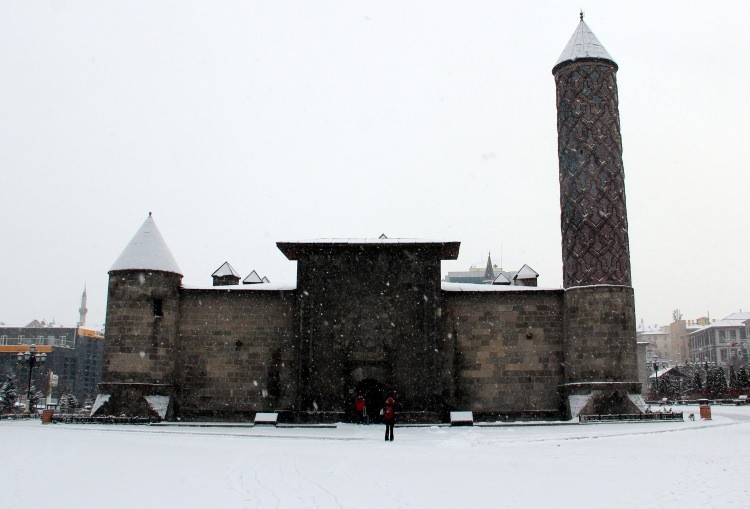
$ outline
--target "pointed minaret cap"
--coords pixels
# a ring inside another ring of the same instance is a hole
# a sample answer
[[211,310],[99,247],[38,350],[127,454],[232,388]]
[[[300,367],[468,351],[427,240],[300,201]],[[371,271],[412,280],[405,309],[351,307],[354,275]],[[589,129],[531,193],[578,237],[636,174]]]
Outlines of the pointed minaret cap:
[[558,66],[563,63],[582,59],[597,60],[608,60],[617,66],[615,61],[599,41],[584,21],[581,15],[581,19],[576,29],[560,57],[553,68],[553,73]]
[[148,217],[110,269],[110,271],[131,270],[152,270],[175,273],[182,276],[181,271],[155,223],[150,212]]
[[485,273],[485,280],[490,282],[494,280],[495,276],[491,259],[491,253],[488,253],[488,257],[487,262]]

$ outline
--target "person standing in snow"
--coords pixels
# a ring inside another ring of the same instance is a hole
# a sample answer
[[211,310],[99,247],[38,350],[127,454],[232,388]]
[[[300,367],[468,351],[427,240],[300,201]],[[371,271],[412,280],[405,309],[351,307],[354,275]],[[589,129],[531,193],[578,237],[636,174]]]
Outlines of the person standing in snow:
[[355,409],[358,416],[358,419],[361,424],[368,424],[368,420],[366,410],[366,401],[364,397],[360,394],[356,399],[355,404]]
[[393,441],[394,437],[393,433],[395,420],[395,401],[393,397],[389,396],[386,400],[384,404],[383,411],[383,416],[386,428],[385,435],[385,441]]

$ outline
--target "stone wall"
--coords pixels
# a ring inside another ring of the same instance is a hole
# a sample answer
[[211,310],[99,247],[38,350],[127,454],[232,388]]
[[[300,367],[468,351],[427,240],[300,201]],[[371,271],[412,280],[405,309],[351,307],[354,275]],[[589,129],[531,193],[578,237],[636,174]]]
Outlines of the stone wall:
[[175,334],[179,317],[179,291],[181,276],[173,273],[140,271],[118,271],[110,275],[109,283],[106,321],[107,341],[102,382],[171,383],[174,369],[174,350]]
[[179,353],[179,368],[176,376],[177,394],[177,414],[186,418],[207,418],[252,419],[256,411],[268,411],[292,408],[297,392],[296,376],[293,372],[294,352],[292,343],[293,331],[293,292],[265,290],[235,290],[182,290],[180,311],[181,319],[178,335]]
[[301,374],[300,409],[351,413],[357,386],[364,381],[381,384],[384,392],[398,394],[401,411],[423,410],[436,411],[442,390],[437,383],[437,314],[440,304],[440,246],[413,246],[407,245],[377,245],[328,248],[324,246],[298,260],[297,320],[296,330],[300,331],[300,366]]
[[443,292],[443,304],[441,326],[441,337],[444,347],[442,376],[444,386],[452,388],[446,396],[453,408],[473,411],[478,418],[556,417],[565,413],[558,387],[564,380],[563,364],[564,344],[562,290],[542,290],[538,291],[466,292]]

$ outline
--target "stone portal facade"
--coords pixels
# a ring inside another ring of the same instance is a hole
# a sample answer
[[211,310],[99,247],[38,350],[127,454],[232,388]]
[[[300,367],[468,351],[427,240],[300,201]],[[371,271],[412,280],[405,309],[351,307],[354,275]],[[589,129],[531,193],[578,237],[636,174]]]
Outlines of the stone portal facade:
[[426,422],[446,421],[451,410],[472,410],[476,420],[519,418],[562,419],[582,413],[631,413],[640,411],[633,291],[631,285],[623,170],[615,75],[617,66],[582,20],[553,71],[557,87],[564,281],[563,289],[546,289],[530,286],[449,283],[440,280],[440,260],[457,258],[460,243],[406,239],[348,239],[277,243],[280,250],[297,264],[297,283],[287,288],[264,283],[243,286],[228,263],[213,274],[215,287],[183,288],[180,270],[150,216],[111,269],[107,317],[108,346],[104,378],[95,414],[152,414],[163,418],[251,420],[257,412],[278,411],[282,421],[333,421],[354,419],[354,402],[359,393],[366,397],[373,418],[387,394],[396,394],[403,420]]

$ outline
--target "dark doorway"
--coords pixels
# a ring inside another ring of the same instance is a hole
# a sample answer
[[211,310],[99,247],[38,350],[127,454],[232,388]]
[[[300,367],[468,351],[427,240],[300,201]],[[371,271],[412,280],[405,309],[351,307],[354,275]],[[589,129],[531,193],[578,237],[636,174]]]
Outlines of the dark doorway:
[[355,397],[361,395],[365,398],[366,404],[366,410],[370,423],[380,422],[381,418],[379,414],[385,399],[385,390],[383,384],[374,379],[365,379],[357,383],[355,390]]

